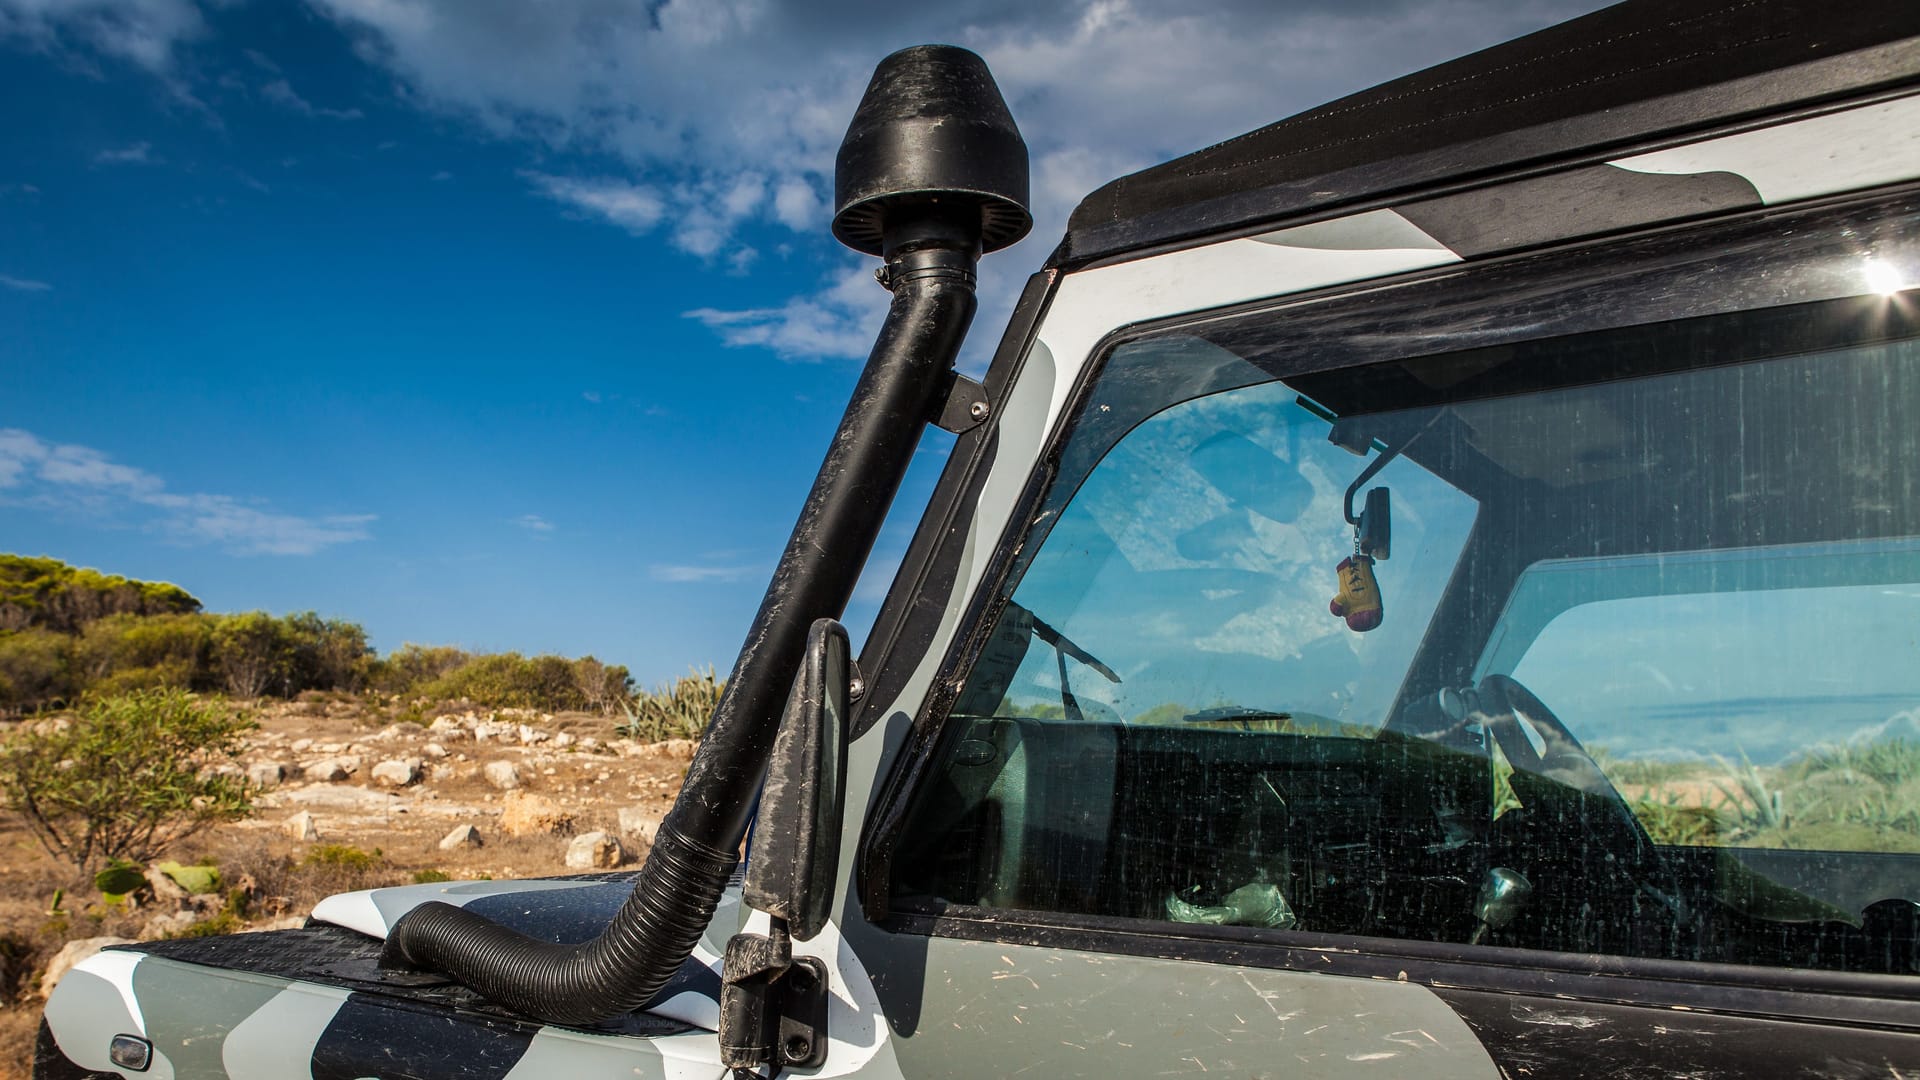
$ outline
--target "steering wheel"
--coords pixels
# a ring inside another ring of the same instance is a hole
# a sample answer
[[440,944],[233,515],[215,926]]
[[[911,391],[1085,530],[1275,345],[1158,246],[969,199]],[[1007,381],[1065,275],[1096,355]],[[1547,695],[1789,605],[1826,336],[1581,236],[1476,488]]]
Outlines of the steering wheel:
[[[1510,783],[1528,809],[1546,810],[1546,804],[1563,809],[1565,826],[1584,830],[1584,841],[1597,844],[1608,851],[1607,860],[1631,877],[1637,890],[1651,895],[1677,918],[1684,918],[1683,905],[1674,884],[1672,871],[1627,803],[1582,744],[1538,697],[1510,676],[1495,674],[1484,677],[1474,690],[1475,719],[1485,727],[1515,771]],[[1563,850],[1577,837],[1569,835],[1544,838],[1549,850]]]

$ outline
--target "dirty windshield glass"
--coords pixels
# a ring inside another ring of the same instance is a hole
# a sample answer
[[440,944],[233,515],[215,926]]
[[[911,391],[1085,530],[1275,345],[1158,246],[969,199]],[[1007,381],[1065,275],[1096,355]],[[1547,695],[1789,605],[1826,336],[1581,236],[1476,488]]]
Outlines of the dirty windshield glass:
[[1784,249],[1777,230],[1725,226],[1702,241],[1673,235],[1464,271],[1349,298],[1205,319],[1143,335],[1112,348],[1037,482],[1044,486],[942,732],[933,779],[917,794],[894,875],[898,893],[927,902],[1322,934],[1769,965],[1920,974],[1920,433],[1920,307],[1912,292],[1869,288],[1868,261],[1913,259],[1914,207],[1894,203],[1817,213]]

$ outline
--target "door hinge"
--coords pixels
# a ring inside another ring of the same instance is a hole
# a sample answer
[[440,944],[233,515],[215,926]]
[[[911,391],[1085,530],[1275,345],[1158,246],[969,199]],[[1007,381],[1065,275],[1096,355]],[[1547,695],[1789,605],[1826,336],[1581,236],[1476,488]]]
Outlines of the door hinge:
[[722,1065],[735,1070],[753,1070],[768,1065],[766,1076],[776,1078],[784,1068],[815,1068],[826,1062],[828,1031],[828,974],[825,964],[813,957],[794,957],[784,920],[775,918],[770,934],[739,933],[729,940],[723,961],[719,1024],[719,1044]]

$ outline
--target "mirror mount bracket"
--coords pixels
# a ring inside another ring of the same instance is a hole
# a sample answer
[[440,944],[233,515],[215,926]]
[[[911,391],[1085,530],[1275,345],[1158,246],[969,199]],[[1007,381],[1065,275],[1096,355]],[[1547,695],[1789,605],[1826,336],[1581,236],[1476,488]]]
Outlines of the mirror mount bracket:
[[719,1045],[722,1064],[732,1070],[752,1070],[766,1065],[769,1079],[787,1068],[815,1068],[826,1063],[828,1034],[828,979],[824,964],[817,957],[794,957],[785,919],[773,917],[768,934],[738,933],[729,940],[723,960],[719,1026]]

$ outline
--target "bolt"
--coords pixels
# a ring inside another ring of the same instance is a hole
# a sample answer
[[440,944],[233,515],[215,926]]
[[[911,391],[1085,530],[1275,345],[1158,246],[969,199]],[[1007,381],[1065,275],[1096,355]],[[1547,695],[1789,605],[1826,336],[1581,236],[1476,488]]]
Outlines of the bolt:
[[848,697],[850,701],[857,701],[865,695],[866,687],[863,679],[856,677],[850,680],[848,688]]
[[982,400],[973,402],[969,409],[969,415],[975,422],[984,422],[990,414],[990,407],[987,401]]
[[784,1053],[788,1063],[796,1063],[804,1061],[810,1056],[812,1048],[810,1040],[803,1035],[792,1035],[786,1041],[784,1047]]

